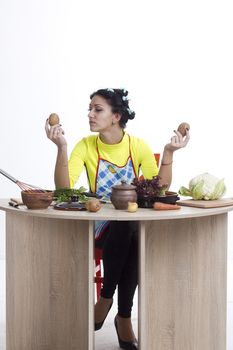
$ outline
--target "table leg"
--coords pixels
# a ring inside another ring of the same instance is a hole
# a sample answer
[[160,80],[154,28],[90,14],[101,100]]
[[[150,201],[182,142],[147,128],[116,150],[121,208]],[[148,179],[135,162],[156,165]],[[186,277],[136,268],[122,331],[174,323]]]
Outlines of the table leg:
[[140,349],[161,350],[226,350],[226,346],[227,264],[227,213],[215,216],[170,220],[152,221],[141,224],[140,261],[139,315],[139,325]]
[[92,350],[94,337],[93,326],[93,228],[92,224],[87,221],[52,219],[41,218],[11,213],[7,213],[6,220],[6,266],[7,288],[7,334],[6,338],[7,350]]

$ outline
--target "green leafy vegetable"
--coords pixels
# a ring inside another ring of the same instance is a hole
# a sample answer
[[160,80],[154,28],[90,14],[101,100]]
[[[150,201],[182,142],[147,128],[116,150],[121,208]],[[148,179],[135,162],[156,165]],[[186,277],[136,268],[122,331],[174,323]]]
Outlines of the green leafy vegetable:
[[71,197],[77,196],[79,202],[84,202],[88,200],[88,198],[85,194],[86,190],[82,185],[81,187],[77,189],[71,188],[56,189],[54,192],[54,197],[57,202],[66,202],[71,200],[73,198]]
[[197,176],[190,180],[189,184],[189,188],[183,187],[185,186],[180,187],[178,193],[184,196],[189,196],[196,200],[204,199],[205,200],[212,200],[220,198],[225,193],[226,189],[226,187],[224,183],[224,179],[219,179],[212,175],[208,173],[204,173]]
[[161,177],[159,176],[155,176],[151,179],[142,179],[134,178],[133,182],[132,183],[135,187],[136,185],[136,191],[139,197],[140,196],[150,196],[152,197],[165,195],[166,189],[167,191],[168,185],[166,184],[161,184]]

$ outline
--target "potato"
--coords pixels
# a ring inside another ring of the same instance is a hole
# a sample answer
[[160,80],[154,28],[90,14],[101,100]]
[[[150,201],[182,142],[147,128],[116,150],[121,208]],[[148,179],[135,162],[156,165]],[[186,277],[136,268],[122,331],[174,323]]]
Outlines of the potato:
[[91,199],[89,199],[85,204],[87,210],[91,212],[96,212],[101,209],[102,206],[99,200],[95,198]]
[[136,212],[138,208],[138,204],[135,202],[128,202],[128,209],[127,207],[128,212],[132,212],[130,213]]
[[52,113],[51,115],[50,113],[49,120],[49,125],[51,126],[55,126],[53,125],[59,124],[60,120],[59,121],[59,117],[56,113]]
[[185,135],[186,137],[186,131],[190,129],[190,125],[188,123],[184,122],[182,123],[178,126],[177,132],[178,130],[184,138]]

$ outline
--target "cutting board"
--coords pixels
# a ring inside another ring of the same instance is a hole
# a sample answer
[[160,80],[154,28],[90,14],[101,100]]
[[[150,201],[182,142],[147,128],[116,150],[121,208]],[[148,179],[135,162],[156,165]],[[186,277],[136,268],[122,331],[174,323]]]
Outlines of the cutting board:
[[202,208],[214,208],[228,206],[233,206],[233,198],[221,198],[223,199],[213,200],[195,200],[191,199],[181,200],[177,201],[177,204],[185,206],[195,207]]

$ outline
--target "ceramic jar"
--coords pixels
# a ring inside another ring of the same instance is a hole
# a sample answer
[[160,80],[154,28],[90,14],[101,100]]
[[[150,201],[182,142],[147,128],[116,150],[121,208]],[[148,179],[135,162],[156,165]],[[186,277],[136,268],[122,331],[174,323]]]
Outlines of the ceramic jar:
[[110,196],[111,201],[115,208],[116,209],[123,209],[123,210],[128,208],[128,202],[137,202],[137,199],[136,186],[131,185],[126,183],[127,182],[123,180],[122,179],[121,184],[113,186],[112,189],[111,198]]

